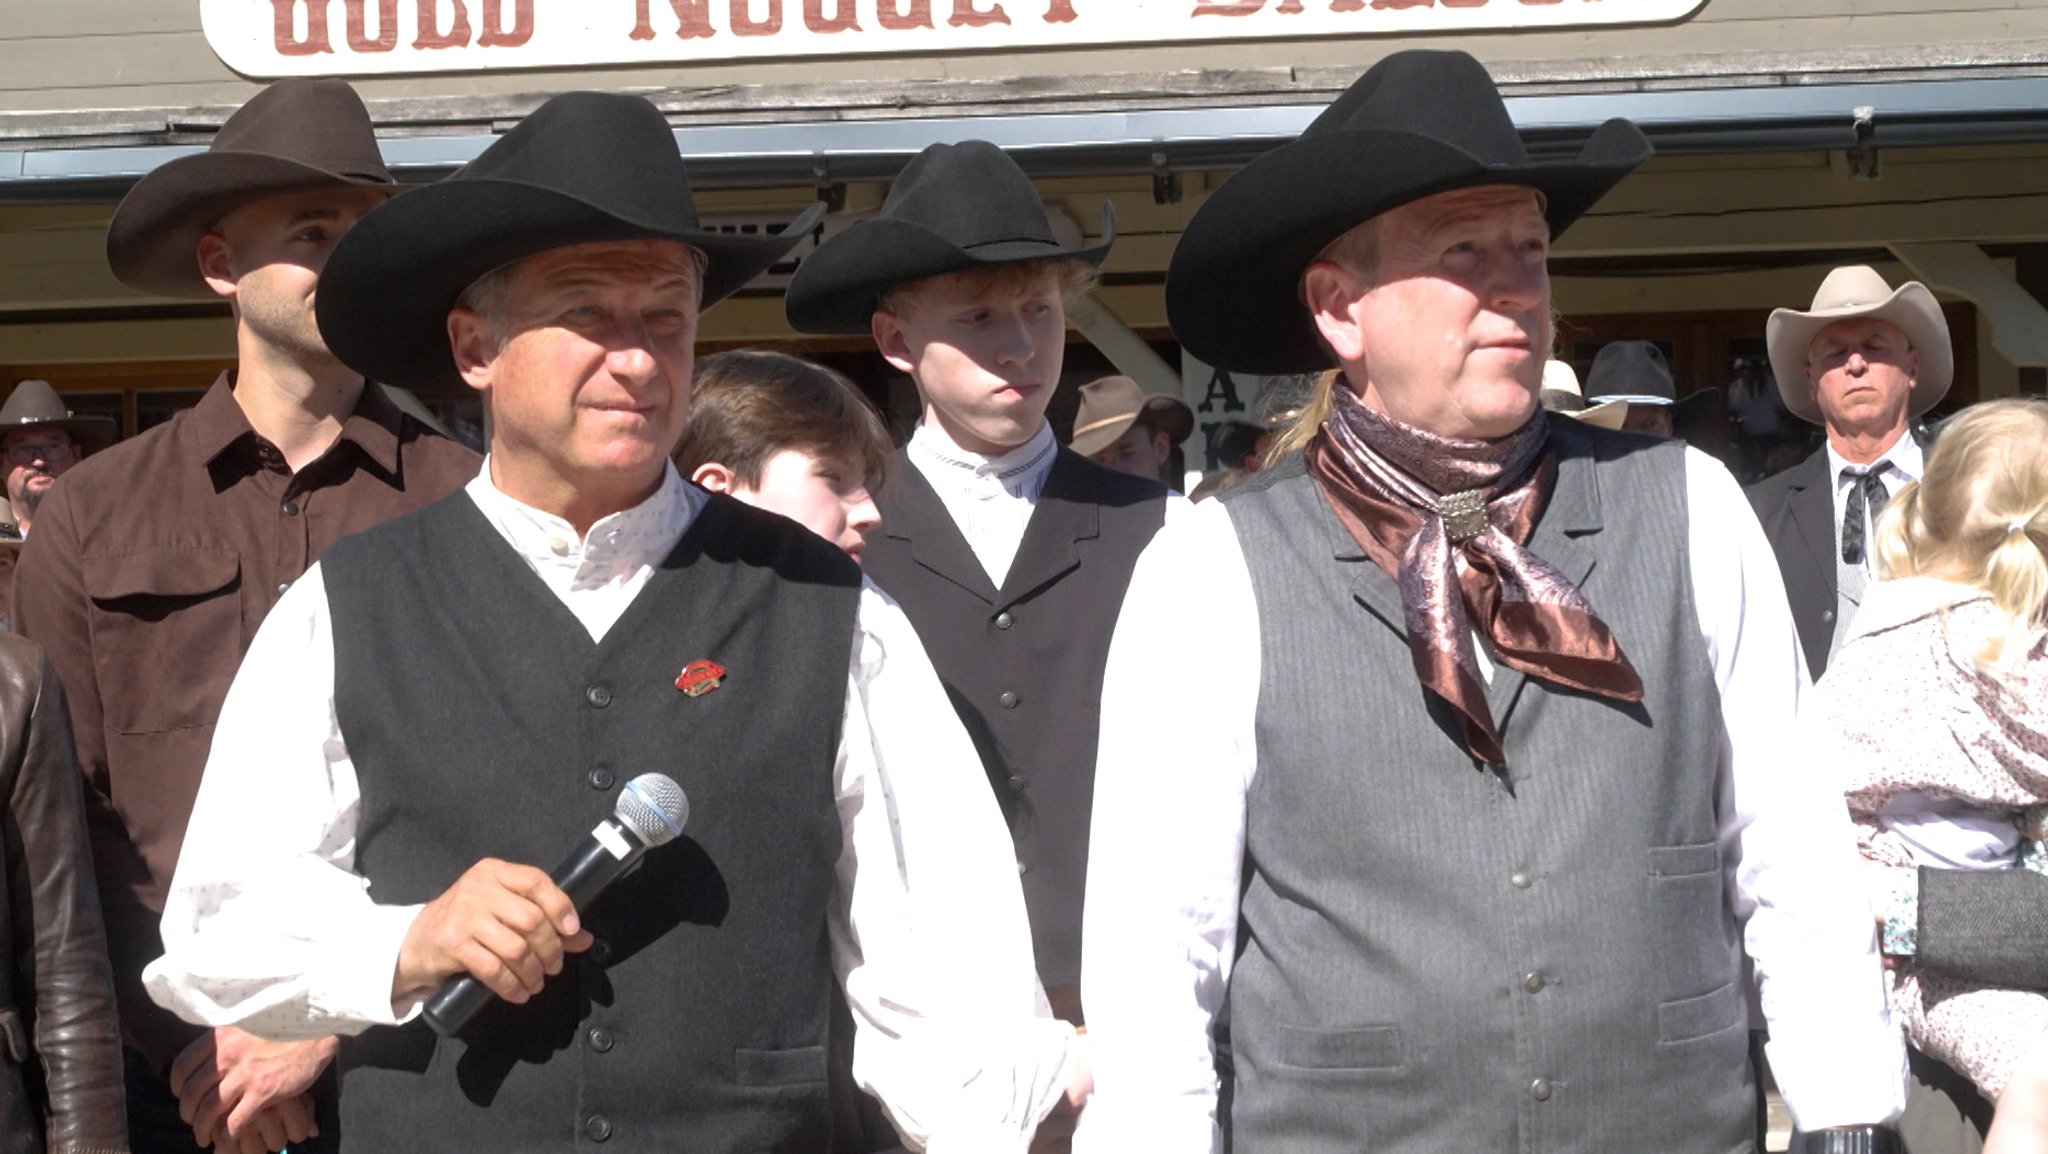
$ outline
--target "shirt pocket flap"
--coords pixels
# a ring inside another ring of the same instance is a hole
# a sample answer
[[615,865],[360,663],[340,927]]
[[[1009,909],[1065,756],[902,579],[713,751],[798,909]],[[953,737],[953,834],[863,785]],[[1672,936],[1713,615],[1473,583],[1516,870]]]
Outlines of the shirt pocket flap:
[[103,602],[141,595],[172,597],[200,597],[220,591],[234,584],[240,575],[239,553],[231,550],[195,548],[151,547],[90,558],[82,569],[87,596]]

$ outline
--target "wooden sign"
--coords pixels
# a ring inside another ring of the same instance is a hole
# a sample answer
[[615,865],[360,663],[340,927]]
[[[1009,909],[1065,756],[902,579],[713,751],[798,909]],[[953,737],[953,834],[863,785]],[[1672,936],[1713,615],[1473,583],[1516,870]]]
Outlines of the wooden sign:
[[1379,36],[1672,21],[1687,16],[1706,0],[200,0],[207,42],[227,65],[249,76],[347,75],[722,62],[745,58],[839,57],[869,54],[956,53],[1228,40]]

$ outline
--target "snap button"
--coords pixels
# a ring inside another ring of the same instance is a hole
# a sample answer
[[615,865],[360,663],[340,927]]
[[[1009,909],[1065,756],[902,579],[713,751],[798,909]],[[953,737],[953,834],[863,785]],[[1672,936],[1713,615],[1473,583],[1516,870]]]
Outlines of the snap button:
[[1528,1092],[1531,1098],[1537,1101],[1548,1101],[1553,1094],[1553,1085],[1548,1079],[1538,1078],[1529,1083]]
[[614,948],[607,938],[595,937],[588,951],[589,958],[594,962],[600,965],[608,964],[614,956]]
[[290,582],[280,582],[276,588],[277,595],[281,597],[289,590]]
[[615,1038],[611,1031],[601,1026],[590,1029],[587,1036],[589,1045],[593,1050],[601,1053],[610,1051],[615,1046]]
[[285,516],[290,517],[296,516],[299,512],[299,506],[297,502],[289,500],[282,505],[282,511]]
[[615,783],[615,775],[610,769],[600,766],[591,770],[588,775],[589,784],[595,789],[601,791],[609,790]]
[[1540,992],[1545,986],[1545,977],[1539,972],[1530,972],[1523,977],[1522,984],[1525,991],[1532,994]]
[[555,537],[549,541],[549,547],[552,553],[557,556],[564,556],[569,552],[570,544],[565,538]]
[[1519,871],[1511,875],[1510,882],[1516,889],[1529,889],[1533,884],[1533,878],[1526,872]]
[[1019,703],[1019,696],[1014,691],[1004,691],[999,695],[998,702],[1004,709],[1014,709]]
[[604,1115],[593,1115],[585,1122],[584,1131],[589,1139],[595,1142],[604,1142],[612,1135],[612,1124]]
[[612,693],[605,685],[593,685],[586,690],[586,701],[594,707],[602,709],[608,706],[612,700]]
[[994,620],[995,625],[1001,630],[1008,630],[1014,625],[1014,619],[1011,613],[1007,611],[1003,611],[998,614]]

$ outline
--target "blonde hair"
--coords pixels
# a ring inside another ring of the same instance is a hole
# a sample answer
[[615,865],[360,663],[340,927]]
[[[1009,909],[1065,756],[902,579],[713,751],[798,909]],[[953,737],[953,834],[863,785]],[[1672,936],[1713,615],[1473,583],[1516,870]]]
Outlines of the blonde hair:
[[1276,431],[1261,459],[1261,468],[1271,466],[1288,454],[1304,449],[1330,414],[1333,402],[1331,393],[1342,376],[1341,370],[1331,369],[1318,374],[1304,404],[1286,425]]
[[1101,279],[1098,268],[1075,258],[1051,258],[1014,263],[991,265],[893,285],[881,295],[877,308],[898,317],[910,317],[926,297],[940,290],[964,296],[1022,297],[1039,290],[1050,278],[1064,302],[1073,301],[1093,291]]
[[2014,647],[2023,651],[2029,636],[2048,616],[2048,451],[2048,400],[2006,399],[1974,405],[1947,422],[1926,461],[1921,481],[1905,486],[1887,506],[1875,530],[1875,557],[1881,574],[1894,577],[1931,576],[1983,588],[2007,620],[2006,631],[1989,642],[1977,660],[1987,668],[2000,664]]

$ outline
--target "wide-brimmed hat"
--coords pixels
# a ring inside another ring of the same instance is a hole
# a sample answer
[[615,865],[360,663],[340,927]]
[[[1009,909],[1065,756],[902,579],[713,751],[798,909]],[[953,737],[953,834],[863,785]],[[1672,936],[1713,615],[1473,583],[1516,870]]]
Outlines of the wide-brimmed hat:
[[1476,59],[1459,51],[1405,50],[1381,59],[1311,123],[1301,137],[1255,160],[1216,189],[1193,215],[1172,256],[1165,287],[1169,321],[1181,344],[1202,361],[1229,370],[1270,375],[1316,371],[1332,364],[1297,290],[1302,272],[1330,243],[1355,226],[1403,204],[1446,191],[1488,185],[1520,185],[1540,192],[1553,236],[1562,232],[1653,151],[1647,139],[1627,120],[1613,119],[1596,129],[1575,159],[1567,162],[1532,163],[1491,77]]
[[1070,249],[1057,238],[1040,196],[1022,169],[994,143],[971,141],[932,145],[913,158],[894,182],[876,217],[852,225],[806,256],[788,286],[784,304],[790,325],[804,333],[867,334],[882,296],[893,287],[938,276],[993,266],[1066,258],[1099,266],[1114,244],[1115,218],[1112,204],[1104,200],[1100,244]]
[[1608,430],[1619,430],[1627,419],[1628,406],[1626,401],[1610,401],[1590,406],[1582,392],[1576,373],[1568,363],[1553,359],[1546,361],[1538,399],[1544,409]]
[[1899,329],[1918,356],[1918,371],[1908,400],[1911,417],[1923,415],[1945,396],[1952,382],[1954,368],[1952,344],[1947,323],[1935,298],[1919,281],[1909,281],[1894,290],[1873,268],[1861,265],[1837,267],[1826,276],[1807,311],[1779,307],[1770,314],[1766,329],[1767,350],[1780,397],[1789,413],[1816,425],[1825,423],[1805,371],[1812,342],[1825,327],[1845,319],[1871,317],[1887,321]]
[[87,452],[97,451],[113,443],[118,433],[117,423],[110,417],[99,415],[80,415],[71,413],[49,381],[29,379],[18,383],[0,407],[0,435],[11,429],[38,428],[56,428],[65,431]]
[[1082,386],[1070,447],[1077,454],[1091,457],[1113,445],[1143,414],[1158,431],[1166,433],[1170,444],[1178,445],[1192,433],[1194,424],[1193,412],[1181,398],[1167,394],[1146,394],[1138,383],[1126,376],[1108,376]]
[[1613,403],[1668,407],[1681,411],[1689,411],[1713,400],[1714,390],[1696,389],[1682,398],[1677,396],[1674,376],[1664,352],[1654,343],[1641,340],[1610,341],[1598,350],[1588,371],[1583,392],[1589,405]]
[[348,365],[374,379],[402,385],[459,385],[445,322],[466,287],[501,266],[550,250],[587,243],[639,240],[677,240],[705,254],[701,302],[705,308],[738,290],[794,248],[822,217],[823,206],[815,203],[779,234],[741,235],[703,228],[670,124],[649,100],[628,95],[576,92],[554,96],[455,174],[391,201],[367,214],[337,244],[323,271],[315,308],[320,329],[330,349]]
[[108,262],[117,279],[138,290],[167,296],[206,297],[214,295],[198,269],[198,240],[231,210],[264,197],[326,186],[397,188],[381,157],[368,113],[356,91],[340,80],[291,78],[278,81],[258,93],[227,119],[205,152],[174,159],[145,174],[120,202],[110,223],[106,243]]

